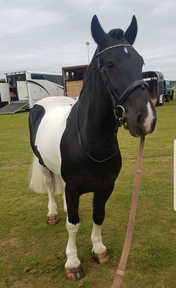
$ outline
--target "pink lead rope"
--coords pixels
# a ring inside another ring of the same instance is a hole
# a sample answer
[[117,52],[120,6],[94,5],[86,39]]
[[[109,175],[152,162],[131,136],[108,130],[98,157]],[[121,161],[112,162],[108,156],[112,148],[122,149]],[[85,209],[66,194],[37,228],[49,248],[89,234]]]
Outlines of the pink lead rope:
[[119,265],[112,285],[111,288],[119,288],[121,284],[124,275],[130,248],[131,244],[134,226],[135,219],[138,201],[139,189],[140,184],[140,180],[142,165],[143,151],[144,147],[144,143],[145,137],[141,137],[140,139],[140,143],[138,155],[137,165],[135,178],[134,185],[133,194],[130,212],[127,230],[125,240],[121,257]]

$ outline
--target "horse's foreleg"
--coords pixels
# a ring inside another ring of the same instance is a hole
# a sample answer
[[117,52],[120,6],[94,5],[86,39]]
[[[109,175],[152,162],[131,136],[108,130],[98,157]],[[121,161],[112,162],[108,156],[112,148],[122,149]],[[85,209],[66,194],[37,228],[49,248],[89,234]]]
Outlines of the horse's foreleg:
[[42,166],[42,171],[43,175],[44,183],[46,186],[48,194],[48,206],[47,223],[50,225],[55,225],[59,220],[57,209],[57,207],[56,203],[54,199],[54,184],[53,173],[47,169],[48,168]]
[[67,279],[71,281],[75,281],[81,279],[84,275],[82,270],[81,263],[77,256],[76,237],[78,231],[80,226],[80,221],[78,213],[79,199],[79,191],[76,191],[76,189],[66,184],[66,190],[65,188],[66,194],[66,200],[67,204],[68,214],[66,225],[66,226],[68,233],[68,241],[66,250],[67,260],[66,264],[65,265],[65,270]]
[[105,263],[108,261],[109,257],[106,247],[102,242],[101,227],[102,224],[104,220],[105,214],[105,206],[106,202],[111,194],[114,186],[114,183],[110,183],[106,188],[106,190],[102,189],[94,193],[93,208],[93,227],[91,236],[92,246],[93,244],[92,253],[93,257],[96,262],[101,263]]
[[108,261],[109,257],[105,244],[104,246],[102,242],[101,230],[101,226],[94,223],[93,224],[93,225],[91,237],[92,245],[93,245],[92,252],[93,257],[96,262],[101,263],[106,263]]
[[81,267],[81,263],[77,256],[76,237],[78,231],[80,226],[80,223],[79,223],[75,225],[68,222],[68,220],[67,218],[66,226],[68,233],[68,241],[66,250],[67,260],[66,264],[65,265],[66,278],[71,281],[76,281],[80,279],[84,276],[83,271]]

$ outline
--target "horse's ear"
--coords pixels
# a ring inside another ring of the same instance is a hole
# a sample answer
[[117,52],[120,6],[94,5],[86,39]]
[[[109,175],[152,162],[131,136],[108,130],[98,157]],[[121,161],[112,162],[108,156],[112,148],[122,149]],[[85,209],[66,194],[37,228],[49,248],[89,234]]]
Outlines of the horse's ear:
[[134,17],[133,15],[132,20],[129,26],[124,34],[124,37],[132,46],[134,42],[137,34],[138,29],[137,24],[137,20],[135,16]]
[[95,42],[100,46],[103,42],[105,38],[105,34],[106,35],[103,29],[100,24],[98,19],[96,15],[94,15],[92,19],[91,26],[91,30],[92,36]]

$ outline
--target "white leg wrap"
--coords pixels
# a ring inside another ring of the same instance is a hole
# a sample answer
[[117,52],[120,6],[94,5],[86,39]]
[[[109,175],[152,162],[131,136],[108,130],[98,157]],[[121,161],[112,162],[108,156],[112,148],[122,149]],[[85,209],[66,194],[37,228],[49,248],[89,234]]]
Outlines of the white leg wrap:
[[80,225],[80,223],[74,225],[68,222],[68,220],[67,218],[66,226],[68,233],[69,236],[66,250],[67,260],[66,265],[65,263],[65,268],[76,268],[80,266],[80,261],[77,256],[76,238],[76,235],[79,229]]
[[93,247],[92,250],[94,253],[99,254],[104,253],[106,250],[106,246],[103,245],[102,241],[101,230],[101,226],[96,224],[93,221],[93,226],[92,230],[91,239]]

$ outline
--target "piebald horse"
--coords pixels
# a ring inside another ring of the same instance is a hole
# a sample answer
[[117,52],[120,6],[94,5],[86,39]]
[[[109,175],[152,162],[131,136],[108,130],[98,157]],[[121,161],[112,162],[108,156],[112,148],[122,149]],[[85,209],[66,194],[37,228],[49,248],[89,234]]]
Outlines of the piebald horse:
[[97,44],[97,48],[85,75],[82,89],[78,101],[67,97],[49,97],[41,100],[31,109],[29,117],[30,141],[34,154],[30,184],[30,188],[37,192],[47,192],[49,197],[48,208],[48,223],[52,225],[58,222],[57,206],[54,199],[54,194],[62,193],[64,201],[64,208],[67,213],[66,227],[68,231],[68,243],[66,249],[67,260],[65,264],[66,278],[73,281],[83,278],[83,271],[77,255],[76,236],[80,226],[80,219],[78,214],[79,198],[83,193],[94,192],[93,205],[93,226],[91,236],[93,258],[100,263],[105,263],[109,258],[106,246],[102,243],[101,229],[105,214],[105,205],[113,190],[115,181],[120,171],[122,161],[117,138],[118,127],[124,124],[133,137],[141,137],[153,132],[156,124],[156,112],[149,96],[147,84],[142,78],[143,59],[133,47],[137,32],[137,23],[135,15],[125,33],[122,29],[114,29],[106,34],[102,28],[96,15],[92,19],[91,26],[92,37]]

